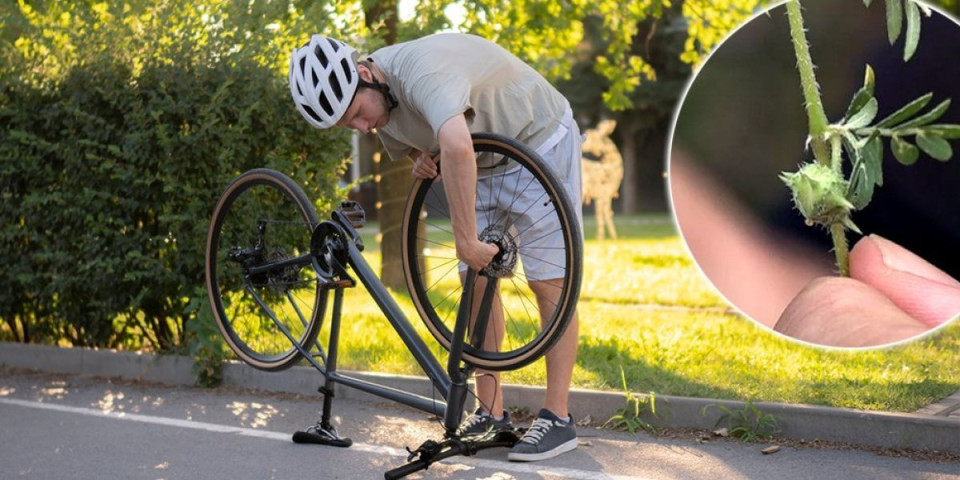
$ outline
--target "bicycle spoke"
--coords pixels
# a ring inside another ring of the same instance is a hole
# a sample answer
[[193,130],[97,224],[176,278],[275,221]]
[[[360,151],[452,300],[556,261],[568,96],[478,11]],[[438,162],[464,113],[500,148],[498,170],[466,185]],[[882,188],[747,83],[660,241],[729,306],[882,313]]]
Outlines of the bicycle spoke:
[[[496,300],[504,323],[495,333],[500,348],[466,346],[463,358],[476,366],[497,370],[512,368],[534,361],[550,347],[571,317],[576,299],[579,282],[579,242],[582,237],[570,213],[573,209],[563,196],[561,184],[533,160],[533,153],[511,140],[489,135],[475,136],[475,149],[478,153],[477,208],[478,233],[484,241],[496,242],[501,250],[495,265],[481,273],[500,279]],[[454,233],[442,185],[427,186],[422,182],[408,203],[404,250],[405,271],[413,273],[408,278],[410,294],[421,299],[415,303],[429,330],[443,345],[449,347],[462,290],[461,263],[455,256]],[[546,273],[560,277],[560,281],[530,280],[528,268],[539,275]],[[426,235],[415,235],[416,230],[426,230]]]
[[[309,251],[313,225],[317,224],[313,207],[296,184],[274,171],[255,170],[242,175],[227,188],[214,213],[211,242],[207,247],[208,288],[215,293],[214,315],[225,335],[228,345],[244,361],[255,367],[267,370],[276,370],[292,366],[302,353],[315,344],[323,359],[323,347],[313,340],[321,320],[315,318],[319,307],[318,281],[312,269],[294,264],[284,265],[283,261],[296,258]],[[295,348],[292,339],[303,349]]]

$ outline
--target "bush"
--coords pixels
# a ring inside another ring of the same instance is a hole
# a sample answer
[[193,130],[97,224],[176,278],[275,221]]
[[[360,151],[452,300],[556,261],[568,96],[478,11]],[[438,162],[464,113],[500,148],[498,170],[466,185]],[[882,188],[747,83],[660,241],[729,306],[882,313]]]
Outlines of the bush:
[[183,48],[177,61],[146,59],[135,73],[129,64],[106,55],[76,64],[55,82],[7,73],[0,77],[0,227],[0,314],[17,340],[54,343],[63,340],[78,346],[172,349],[182,346],[185,324],[197,315],[198,308],[188,308],[192,299],[202,298],[204,245],[210,214],[219,194],[232,177],[250,168],[266,166],[280,170],[297,179],[324,212],[338,195],[337,175],[350,148],[344,133],[312,130],[300,117],[290,101],[285,79],[252,58],[223,57]]

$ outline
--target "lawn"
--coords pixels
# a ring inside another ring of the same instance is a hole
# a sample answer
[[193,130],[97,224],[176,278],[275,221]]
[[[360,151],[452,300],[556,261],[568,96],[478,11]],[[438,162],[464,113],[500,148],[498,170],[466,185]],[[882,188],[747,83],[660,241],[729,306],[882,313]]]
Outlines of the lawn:
[[[580,346],[573,387],[622,391],[621,368],[630,391],[655,394],[826,405],[884,411],[911,412],[960,390],[956,360],[960,355],[960,325],[956,324],[920,341],[884,350],[844,351],[813,348],[788,341],[734,312],[702,277],[666,215],[618,218],[619,240],[599,242],[594,239],[595,225],[587,218],[585,254],[587,258],[580,307]],[[418,369],[364,290],[358,288],[346,292],[340,368],[419,375]],[[503,376],[506,383],[538,385],[545,384],[543,360]],[[366,258],[377,271],[380,259],[375,239],[376,225],[364,227],[367,243]],[[416,318],[409,300],[398,293],[397,299],[439,356],[442,352]]]

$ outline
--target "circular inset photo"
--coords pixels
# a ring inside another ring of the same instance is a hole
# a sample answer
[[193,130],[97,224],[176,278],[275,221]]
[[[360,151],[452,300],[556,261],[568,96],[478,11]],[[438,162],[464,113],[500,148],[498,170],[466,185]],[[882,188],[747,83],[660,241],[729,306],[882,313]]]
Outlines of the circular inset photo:
[[699,267],[729,303],[760,324],[796,340],[821,346],[860,348],[890,345],[929,333],[960,315],[960,136],[960,24],[931,5],[907,0],[790,0],[758,14],[719,45],[695,74],[676,114],[669,154],[669,186],[672,205],[682,236]]

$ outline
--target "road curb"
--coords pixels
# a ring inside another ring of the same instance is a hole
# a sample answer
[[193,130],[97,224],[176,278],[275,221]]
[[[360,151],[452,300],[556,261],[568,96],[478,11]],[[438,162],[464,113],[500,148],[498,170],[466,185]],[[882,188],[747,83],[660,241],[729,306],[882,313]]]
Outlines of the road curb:
[[[782,438],[833,441],[873,447],[960,452],[960,418],[917,413],[890,413],[804,405],[758,402],[753,405],[776,418]],[[144,354],[134,352],[28,345],[0,342],[0,365],[12,368],[138,380],[174,385],[194,385],[195,378],[191,371],[192,360],[185,356]],[[657,395],[655,399],[657,417],[645,416],[646,421],[661,427],[714,428],[723,411],[720,407],[735,411],[743,409],[745,402]],[[315,393],[321,378],[311,367],[295,367],[283,372],[268,373],[256,370],[236,362],[224,364],[224,385],[278,392],[306,394]],[[589,417],[594,421],[603,421],[628,404],[624,393],[574,389],[570,397],[570,409],[578,419]],[[356,376],[430,397],[436,395],[426,378],[358,372]],[[504,404],[537,412],[543,402],[544,388],[508,385],[504,389]],[[353,400],[378,401],[376,397],[348,388],[339,388],[337,401]]]

